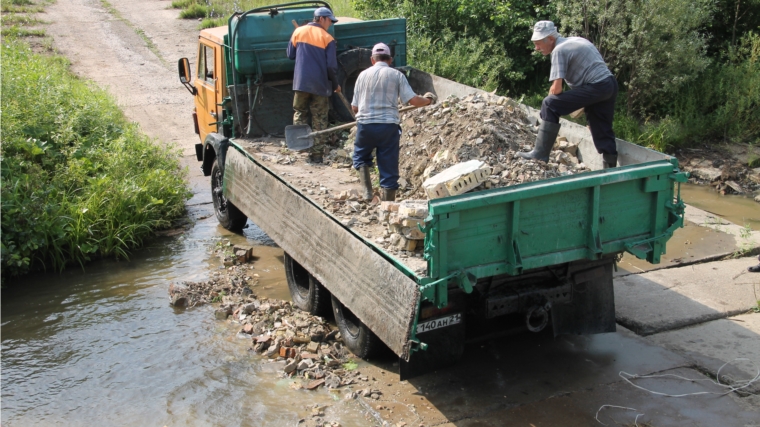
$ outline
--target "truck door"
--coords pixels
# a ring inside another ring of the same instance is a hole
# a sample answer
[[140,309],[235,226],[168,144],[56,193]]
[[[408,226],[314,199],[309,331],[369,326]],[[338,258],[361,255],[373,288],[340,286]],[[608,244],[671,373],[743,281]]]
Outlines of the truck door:
[[204,141],[208,133],[218,132],[218,128],[216,124],[219,120],[218,113],[219,94],[217,88],[217,84],[221,68],[216,62],[216,50],[220,50],[220,46],[216,45],[205,40],[201,39],[199,45],[198,65],[197,76],[195,83],[197,94],[195,98],[200,137],[201,141]]

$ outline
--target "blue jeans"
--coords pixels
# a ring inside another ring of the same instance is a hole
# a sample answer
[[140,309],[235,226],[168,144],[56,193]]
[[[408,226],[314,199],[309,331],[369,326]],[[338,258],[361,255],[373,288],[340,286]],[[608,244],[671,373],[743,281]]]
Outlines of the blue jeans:
[[615,103],[618,91],[618,85],[614,77],[611,76],[601,82],[580,86],[557,95],[549,95],[543,101],[540,114],[542,120],[554,123],[559,123],[559,118],[583,107],[591,133],[593,141],[598,152],[604,154],[617,154],[616,142],[612,124],[614,116]]
[[399,176],[399,142],[402,130],[398,124],[376,124],[357,124],[357,130],[353,156],[353,167],[357,169],[365,165],[369,167],[373,166],[372,150],[376,149],[377,160],[380,176],[380,187],[388,189],[397,189]]

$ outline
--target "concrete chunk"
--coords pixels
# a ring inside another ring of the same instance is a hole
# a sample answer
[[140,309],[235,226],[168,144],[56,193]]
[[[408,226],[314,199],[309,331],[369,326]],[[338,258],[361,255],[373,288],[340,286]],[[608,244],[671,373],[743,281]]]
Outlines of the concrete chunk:
[[466,162],[460,163],[444,170],[439,174],[426,180],[422,185],[429,199],[434,199],[462,194],[476,187],[486,180],[491,173],[491,169],[483,162],[479,160],[471,160]]
[[399,218],[407,218],[411,217],[416,218],[420,218],[424,219],[428,214],[427,201],[421,200],[406,200],[401,202],[399,206],[398,211]]

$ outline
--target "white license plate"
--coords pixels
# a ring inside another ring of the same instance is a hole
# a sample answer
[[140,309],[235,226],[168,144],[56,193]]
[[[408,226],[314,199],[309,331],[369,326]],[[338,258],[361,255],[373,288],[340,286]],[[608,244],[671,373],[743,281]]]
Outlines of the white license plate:
[[422,333],[441,328],[461,323],[462,319],[461,313],[457,313],[452,315],[428,321],[424,322],[418,324],[416,333]]

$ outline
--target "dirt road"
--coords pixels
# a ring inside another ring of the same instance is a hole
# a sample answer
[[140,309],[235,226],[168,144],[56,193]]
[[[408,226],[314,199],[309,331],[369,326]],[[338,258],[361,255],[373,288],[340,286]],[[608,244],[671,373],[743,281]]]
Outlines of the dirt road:
[[[463,362],[452,369],[399,383],[393,360],[388,358],[361,366],[362,371],[371,378],[372,387],[383,392],[379,400],[365,400],[365,407],[375,416],[373,424],[405,426],[496,426],[509,425],[532,426],[588,426],[597,424],[596,415],[606,425],[635,425],[638,413],[638,425],[675,426],[685,425],[728,426],[758,425],[760,410],[734,395],[681,398],[663,398],[633,387],[618,376],[621,371],[637,374],[676,374],[691,378],[705,379],[704,370],[695,368],[692,360],[619,327],[618,333],[586,337],[554,337],[543,335],[523,335],[468,345]],[[113,94],[129,118],[139,123],[148,135],[181,146],[194,196],[189,205],[208,206],[210,199],[208,180],[199,172],[193,146],[197,141],[190,117],[194,98],[179,84],[175,62],[181,57],[194,58],[197,36],[197,21],[180,21],[169,0],[140,0],[106,3],[96,0],[59,0],[47,11],[48,32],[54,39],[54,48],[71,60],[73,72],[103,87]],[[723,388],[706,383],[681,382],[671,377],[646,380],[642,385],[650,389],[675,394],[708,390],[720,392]],[[309,401],[310,392],[304,392],[304,400]],[[310,418],[306,425],[316,423]]]

